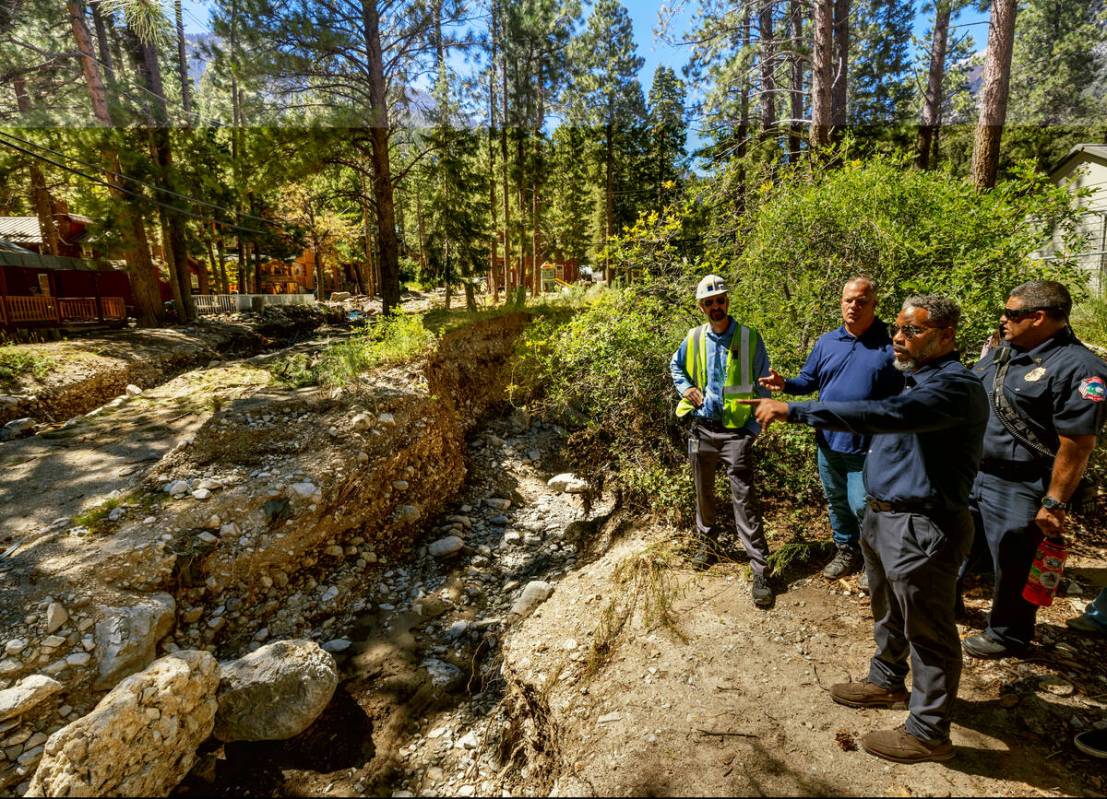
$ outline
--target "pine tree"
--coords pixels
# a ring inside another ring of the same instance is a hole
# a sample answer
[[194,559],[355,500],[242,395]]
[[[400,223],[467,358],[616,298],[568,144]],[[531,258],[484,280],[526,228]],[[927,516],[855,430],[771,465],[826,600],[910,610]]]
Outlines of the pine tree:
[[975,134],[972,169],[973,182],[978,190],[994,188],[998,169],[1000,144],[1008,108],[1013,43],[1018,5],[1017,0],[992,0],[986,57],[980,97],[980,111]]
[[678,79],[672,69],[666,66],[659,66],[655,72],[648,97],[649,119],[649,179],[653,189],[656,206],[660,208],[673,201],[680,191],[680,186],[686,166],[686,151],[685,144],[687,129],[685,105],[686,93],[683,82]]
[[913,93],[911,51],[911,39],[915,13],[914,0],[859,0],[856,5],[851,34],[849,89],[849,118],[853,125],[871,125],[892,124],[907,117]]
[[1103,110],[1098,106],[1095,89],[1103,72],[1107,55],[1102,46],[1103,32],[1097,28],[1097,12],[1090,0],[1027,0],[1019,15],[1012,58],[1009,116],[1012,122],[1035,125],[1052,125],[1082,123]]

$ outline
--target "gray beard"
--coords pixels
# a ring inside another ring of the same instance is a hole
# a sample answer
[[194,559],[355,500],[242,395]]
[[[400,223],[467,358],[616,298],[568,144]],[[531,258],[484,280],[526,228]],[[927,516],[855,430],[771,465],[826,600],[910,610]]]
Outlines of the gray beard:
[[918,366],[917,362],[913,360],[901,360],[898,358],[894,358],[893,364],[895,369],[901,372],[912,372],[916,370]]

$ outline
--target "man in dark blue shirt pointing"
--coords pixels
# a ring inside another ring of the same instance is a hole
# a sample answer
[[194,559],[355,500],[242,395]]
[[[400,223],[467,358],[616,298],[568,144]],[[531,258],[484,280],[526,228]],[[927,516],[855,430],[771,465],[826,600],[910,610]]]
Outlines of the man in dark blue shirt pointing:
[[[898,394],[903,388],[903,376],[894,366],[892,342],[885,323],[876,317],[877,292],[875,283],[869,278],[860,276],[849,279],[843,287],[841,302],[843,325],[820,336],[798,375],[787,379],[770,369],[770,377],[759,380],[763,387],[796,395],[808,394],[817,390],[821,401],[837,401],[883,399]],[[838,552],[822,571],[827,579],[838,579],[859,569],[863,563],[860,545],[860,528],[866,507],[863,468],[872,437],[851,432],[816,429],[818,470],[828,505],[832,534]]]
[[871,754],[900,763],[949,760],[954,754],[949,737],[949,710],[957,694],[962,660],[954,613],[957,573],[972,543],[973,525],[969,510],[969,493],[980,461],[989,408],[983,385],[958,359],[954,341],[961,311],[953,300],[933,295],[908,296],[894,326],[895,366],[906,374],[906,388],[896,397],[871,401],[782,403],[774,400],[749,400],[762,427],[779,420],[874,436],[864,470],[869,508],[864,519],[861,539],[870,586],[876,648],[866,680],[834,685],[830,691],[835,702],[852,707],[888,707],[905,701],[909,658],[912,683],[907,723],[894,730],[871,732],[862,738],[862,747]]

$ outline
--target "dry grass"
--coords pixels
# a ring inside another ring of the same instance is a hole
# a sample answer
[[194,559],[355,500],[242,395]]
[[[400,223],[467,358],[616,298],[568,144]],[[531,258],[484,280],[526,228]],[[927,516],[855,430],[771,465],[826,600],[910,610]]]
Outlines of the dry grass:
[[588,679],[598,673],[610,659],[617,648],[627,624],[638,617],[648,629],[661,628],[682,642],[687,642],[687,637],[680,627],[674,604],[684,589],[675,583],[675,570],[681,563],[672,541],[666,540],[652,544],[642,551],[620,562],[611,575],[613,597],[602,611],[599,623],[592,637],[593,643],[583,671],[583,676]]

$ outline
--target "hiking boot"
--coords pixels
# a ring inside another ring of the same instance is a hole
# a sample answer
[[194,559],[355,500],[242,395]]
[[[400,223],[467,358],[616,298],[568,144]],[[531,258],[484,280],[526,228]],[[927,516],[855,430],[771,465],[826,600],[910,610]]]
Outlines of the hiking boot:
[[863,559],[860,551],[852,547],[839,547],[834,557],[822,571],[824,577],[831,580],[836,580],[860,569],[863,565]]
[[1096,758],[1107,759],[1107,729],[1094,729],[1082,732],[1074,737],[1074,745],[1083,753]]
[[758,574],[753,574],[751,594],[755,606],[762,608],[767,608],[772,605],[774,598],[774,592],[767,579],[764,575]]
[[986,634],[980,634],[963,639],[962,644],[964,651],[972,657],[980,659],[998,659],[1010,656],[1015,656],[1023,654],[1023,650],[1005,645],[992,639]]
[[876,708],[905,707],[908,696],[906,689],[888,690],[867,679],[863,681],[834,684],[830,690],[833,701],[842,705],[855,708]]
[[939,742],[925,741],[907,732],[905,725],[901,725],[893,730],[875,731],[861,737],[861,746],[869,754],[898,763],[909,764],[925,762],[942,762],[950,760],[955,754],[951,741],[947,740]]
[[715,541],[702,536],[697,536],[695,540],[694,550],[689,558],[689,562],[695,570],[703,570],[716,563],[718,559],[716,549],[717,545]]
[[1086,633],[1095,634],[1101,636],[1107,636],[1107,627],[1090,618],[1086,614],[1065,620],[1067,626],[1071,629]]

